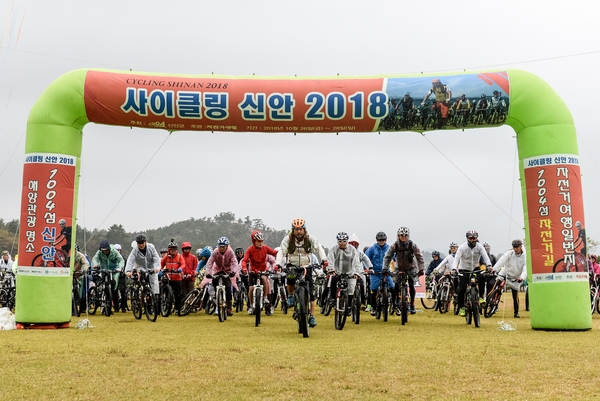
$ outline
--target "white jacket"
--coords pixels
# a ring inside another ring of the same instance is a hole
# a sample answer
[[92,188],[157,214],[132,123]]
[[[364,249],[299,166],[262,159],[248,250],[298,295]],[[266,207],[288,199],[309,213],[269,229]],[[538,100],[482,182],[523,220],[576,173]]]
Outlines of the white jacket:
[[329,251],[328,257],[329,267],[333,267],[337,274],[345,273],[351,276],[354,275],[359,275],[362,271],[362,265],[359,258],[358,250],[351,245],[347,245],[345,249],[340,249],[338,244],[335,244]]
[[440,273],[450,272],[454,263],[455,255],[456,254],[449,254],[449,255],[444,258],[444,259],[434,270],[435,274]]
[[[494,272],[499,272],[499,276],[506,276],[508,280],[506,284],[510,284],[520,278],[524,281],[527,277],[526,256],[524,248],[523,251],[519,256],[512,249],[503,254],[493,268]],[[512,286],[511,287],[515,286],[520,288],[520,284]]]
[[480,257],[482,257],[486,266],[491,266],[491,262],[485,249],[481,243],[477,242],[474,248],[470,248],[467,241],[458,247],[452,267],[452,270],[463,270],[472,271],[478,268]]

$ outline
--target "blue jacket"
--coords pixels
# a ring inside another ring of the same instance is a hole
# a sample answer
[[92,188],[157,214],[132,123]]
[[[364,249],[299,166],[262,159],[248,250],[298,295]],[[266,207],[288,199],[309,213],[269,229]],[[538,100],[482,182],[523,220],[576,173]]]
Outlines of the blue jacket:
[[376,243],[376,244],[372,245],[368,250],[367,248],[366,254],[372,262],[374,271],[377,273],[382,273],[382,265],[384,257],[386,253],[390,246],[386,243],[383,247]]
[[[196,269],[196,272],[200,273],[200,270],[204,268],[208,260],[212,253],[211,252],[207,247],[204,247],[200,253],[200,256],[198,265]],[[207,259],[202,259],[202,258],[206,258]]]

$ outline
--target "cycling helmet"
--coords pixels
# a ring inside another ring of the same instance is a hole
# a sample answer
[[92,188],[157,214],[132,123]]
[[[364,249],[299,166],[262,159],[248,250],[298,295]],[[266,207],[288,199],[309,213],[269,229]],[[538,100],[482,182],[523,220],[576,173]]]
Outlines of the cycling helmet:
[[478,232],[474,230],[470,230],[466,232],[466,236],[467,238],[472,237],[478,238]]
[[496,90],[492,92],[494,93],[492,94],[496,95],[500,93]]
[[433,79],[432,80],[432,84],[439,83],[440,83],[440,79],[435,78]]
[[490,247],[490,244],[486,242],[484,242],[483,245],[485,247]]
[[512,241],[512,247],[514,248],[519,247],[523,245],[523,243],[520,239],[516,239]]
[[66,225],[66,221],[65,219],[61,219],[59,220],[59,224],[61,227],[65,227]]
[[102,240],[99,246],[100,251],[101,250],[105,250],[110,249],[110,245],[109,241],[105,239],[106,240]]
[[238,255],[243,255],[245,253],[243,248],[239,247],[235,249],[235,254]]
[[462,98],[465,98],[466,96],[467,95],[463,93],[459,96]]
[[254,231],[252,235],[252,240],[255,241],[264,241],[264,235],[259,231]]
[[120,244],[114,244],[114,249],[117,250],[122,250],[122,248]]
[[459,246],[458,243],[454,242],[451,242],[449,246],[450,248],[454,247],[458,247]]
[[349,239],[349,235],[345,232],[339,232],[336,237],[337,241],[340,242],[347,242]]
[[406,227],[400,227],[398,230],[397,234],[400,235],[410,235],[410,230]]
[[378,232],[376,235],[376,239],[377,241],[382,240],[387,240],[387,235],[383,232]]
[[440,256],[440,252],[436,250],[435,249],[432,253],[432,257],[435,256],[441,257]]
[[169,244],[168,243],[168,248],[171,249],[177,249],[178,247],[178,245],[173,238],[172,238]]
[[229,245],[229,240],[228,238],[223,236],[223,237],[218,238],[217,242],[218,246],[225,246]]
[[303,219],[297,218],[299,219],[294,219],[292,222],[292,229],[295,228],[306,228],[305,225],[305,220]]
[[148,240],[145,234],[140,234],[136,236],[135,241],[138,243],[142,243]]
[[192,246],[191,242],[183,242],[181,248],[182,246],[182,251],[185,248],[190,248],[191,250]]
[[485,93],[484,95],[483,93],[480,97],[480,98],[485,99],[486,97]]
[[166,253],[168,252],[167,248],[161,248],[159,252],[160,253]]
[[213,252],[213,248],[211,246],[207,246],[203,249],[207,249],[208,251],[212,253]]
[[407,91],[405,92],[404,93],[405,96],[410,96],[410,92]]

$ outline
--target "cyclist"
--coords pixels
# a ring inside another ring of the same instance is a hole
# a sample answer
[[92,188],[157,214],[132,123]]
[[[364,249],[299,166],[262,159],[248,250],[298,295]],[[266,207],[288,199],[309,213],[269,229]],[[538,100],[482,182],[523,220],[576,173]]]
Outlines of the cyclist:
[[465,117],[465,126],[467,121],[469,110],[470,112],[471,105],[470,101],[466,96],[463,92],[459,97],[456,102],[455,108],[457,115],[462,113]]
[[[452,272],[457,272],[460,263],[460,271],[464,273],[459,277],[458,284],[458,303],[460,316],[466,316],[466,311],[464,305],[466,289],[469,281],[469,274],[479,267],[479,259],[483,256],[483,261],[486,267],[491,267],[491,262],[484,247],[478,241],[478,232],[474,230],[470,230],[466,232],[467,242],[463,243],[457,250],[452,267]],[[479,289],[480,303],[485,303],[484,293],[485,289],[485,279],[481,273],[478,277],[478,285]]]
[[439,251],[435,250],[432,253],[432,260],[428,266],[425,272],[425,275],[429,276],[433,273],[434,269],[435,269],[439,266],[442,261],[441,256]]
[[491,270],[498,272],[500,276],[504,276],[506,279],[506,283],[511,289],[513,299],[514,315],[515,318],[520,318],[519,313],[519,305],[518,292],[523,282],[527,277],[526,258],[525,252],[522,246],[523,242],[519,239],[512,240],[512,249],[503,254]]
[[[241,262],[242,273],[246,275],[249,271],[249,276],[248,280],[250,284],[248,288],[248,303],[249,301],[248,314],[251,315],[254,313],[253,302],[253,295],[254,283],[256,283],[258,273],[263,272],[268,270],[267,259],[267,255],[276,256],[278,252],[264,244],[264,237],[261,231],[255,230],[251,234],[252,245],[248,247]],[[270,281],[267,276],[262,276],[261,279],[263,283],[265,300],[264,306],[266,315],[270,316],[272,313],[268,296],[271,294]]]
[[161,260],[166,256],[168,252],[167,248],[161,248],[159,252],[159,257],[160,255]]
[[[223,280],[225,286],[227,309],[227,315],[232,316],[232,288],[231,278],[235,277],[235,275],[239,268],[235,254],[229,244],[229,239],[226,237],[220,237],[217,241],[217,248],[213,251],[206,264],[207,278],[212,278],[216,273],[223,272],[229,274]],[[218,279],[213,279],[212,284],[215,289],[218,285]]]
[[243,248],[242,247],[238,247],[235,249],[235,253],[238,264],[241,264],[241,260],[244,258],[245,252]]
[[2,258],[0,260],[0,270],[6,271],[8,272],[12,272],[12,269],[13,261],[8,251],[4,250],[2,254]]
[[[387,235],[383,232],[378,232],[376,235],[376,243],[370,247],[365,253],[370,260],[373,267],[370,276],[370,288],[371,292],[370,297],[370,305],[372,306],[376,305],[376,296],[382,276],[384,257],[389,248],[387,241]],[[387,278],[390,288],[394,288],[394,284],[392,279],[389,275]],[[376,312],[373,307],[370,314],[375,317]]]
[[447,119],[448,119],[449,103],[452,96],[452,92],[448,86],[441,83],[440,79],[434,78],[436,79],[432,79],[432,86],[422,101],[421,106],[425,105],[431,95],[434,94],[436,99],[436,103],[432,107],[432,109],[440,109],[442,120],[442,125],[446,125]]
[[[449,253],[438,265],[433,271],[437,278],[439,283],[439,278],[441,275],[450,274],[452,267],[454,263],[456,253],[459,245],[455,242],[451,242],[449,246]],[[452,276],[452,282],[453,290],[458,287],[458,283],[457,276]],[[438,286],[438,294],[439,292],[439,285]]]
[[186,267],[184,258],[178,253],[178,245],[173,238],[168,245],[168,254],[161,259],[160,265],[163,271],[163,274],[167,274],[169,282],[174,294],[175,312],[179,311],[182,297],[181,298],[182,284],[182,272]]
[[60,230],[59,234],[54,241],[53,245],[57,245],[64,240],[65,244],[60,247],[68,257],[71,247],[72,233],[72,227],[66,225],[66,219],[60,219],[59,222]]
[[[124,270],[120,272],[118,288],[119,296],[119,305],[116,306],[116,310],[121,309],[122,312],[125,313],[127,312],[127,308],[126,287],[127,285],[125,277],[125,272]],[[122,246],[119,244],[113,244],[114,248],[121,254],[126,262],[127,260],[122,252]],[[78,246],[76,243],[76,249]]]
[[[489,243],[485,242],[483,244],[484,249],[485,249],[488,256],[492,265],[494,265],[497,263],[497,259],[496,256],[491,253],[491,247]],[[480,264],[484,263],[483,262],[483,260],[481,257],[480,259]]]
[[[304,219],[294,219],[292,222],[292,232],[282,240],[276,259],[277,268],[280,269],[285,259],[290,264],[297,267],[306,266],[311,264],[311,253],[316,252],[321,260],[321,264],[325,269],[328,265],[325,251],[315,236],[309,236]],[[314,316],[314,295],[313,291],[314,283],[312,273],[306,273],[306,280],[309,286],[310,300],[310,308],[309,327],[316,327],[316,320]],[[288,275],[287,278],[288,294],[290,294],[288,301],[288,306],[293,307],[295,303],[293,295],[295,288],[296,277]]]
[[181,255],[185,261],[185,267],[183,270],[182,291],[181,295],[182,299],[191,291],[194,289],[195,277],[195,272],[197,268],[198,263],[198,259],[195,255],[191,253],[192,245],[190,242],[182,242],[182,253]]
[[92,259],[92,263],[91,265],[92,269],[98,269],[98,268],[111,270],[112,275],[111,286],[113,301],[116,309],[118,310],[118,304],[119,296],[117,292],[120,273],[125,265],[125,262],[121,254],[111,246],[108,240],[105,239],[100,242],[99,249]]
[[154,245],[147,242],[147,238],[145,234],[138,234],[135,239],[136,245],[132,250],[128,257],[125,271],[126,277],[131,277],[133,270],[148,272],[149,283],[153,293],[158,297],[159,291],[159,286],[157,274],[160,270],[160,265],[161,259],[158,254]]
[[201,249],[198,249],[197,253],[198,263],[196,270],[196,275],[199,275],[201,270],[205,268],[206,265],[208,260],[212,254],[213,250],[211,246],[207,246]]
[[[330,286],[325,288],[325,292],[330,291],[335,292],[340,279],[339,275],[345,273],[349,275],[348,281],[348,305],[352,304],[356,281],[363,269],[359,257],[359,251],[353,246],[348,246],[349,237],[347,233],[343,232],[339,232],[336,237],[337,244],[329,249],[328,258],[329,265],[327,270],[335,274],[330,281]],[[335,296],[332,292],[331,300],[335,303]],[[350,307],[347,313],[351,313]],[[324,299],[328,295],[324,294]]]
[[[410,295],[410,313],[415,315],[416,311],[414,304],[416,291],[414,285],[414,283],[418,276],[423,276],[425,268],[423,256],[418,246],[413,241],[409,239],[410,235],[410,230],[406,227],[400,227],[397,232],[398,238],[385,254],[383,264],[385,270],[389,265],[395,256],[398,270],[406,272]],[[394,290],[394,302],[396,305],[397,299],[397,295],[400,289],[397,278]]]
[[348,243],[353,246],[358,250],[359,256],[359,260],[361,263],[361,267],[359,275],[363,283],[363,288],[364,290],[362,295],[363,299],[360,301],[364,304],[368,304],[366,296],[367,297],[368,293],[367,282],[366,280],[368,271],[374,267],[369,258],[359,247],[359,241],[358,237],[354,234],[352,234],[349,239]]

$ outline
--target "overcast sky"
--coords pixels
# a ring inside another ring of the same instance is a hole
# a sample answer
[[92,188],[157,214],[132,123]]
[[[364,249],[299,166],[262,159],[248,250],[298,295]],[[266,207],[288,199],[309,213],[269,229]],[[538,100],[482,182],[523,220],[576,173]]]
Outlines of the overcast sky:
[[[562,97],[574,117],[579,143],[587,234],[600,240],[600,212],[596,206],[600,195],[598,103],[594,96],[600,68],[600,34],[597,28],[598,3],[594,1],[411,2],[395,1],[176,1],[132,0],[76,1],[4,0],[0,5],[0,219],[9,220],[19,216],[26,122],[34,102],[52,81],[67,72],[85,67],[160,73],[278,76],[367,76],[502,69],[522,69],[540,76]],[[446,250],[451,241],[463,243],[466,230],[476,229],[496,254],[510,247],[510,240],[524,236],[523,210],[518,179],[515,132],[509,127],[452,131],[386,133],[302,135],[284,134],[176,132],[88,124],[84,129],[78,223],[90,229],[122,224],[127,231],[142,231],[193,217],[198,218],[230,211],[241,217],[261,218],[270,228],[287,229],[294,218],[305,218],[309,232],[330,247],[338,230],[358,234],[362,245],[371,245],[378,230],[393,238],[399,226],[410,227],[413,240],[423,249]]]

